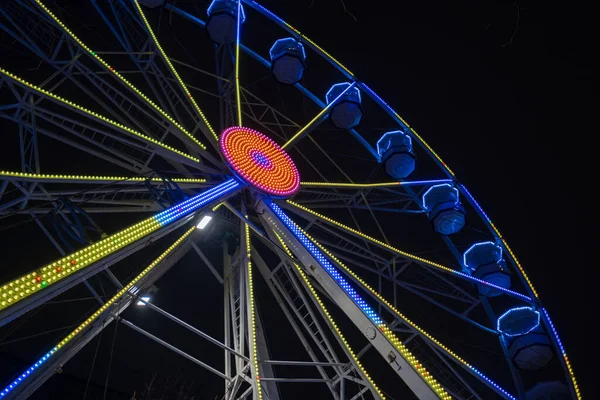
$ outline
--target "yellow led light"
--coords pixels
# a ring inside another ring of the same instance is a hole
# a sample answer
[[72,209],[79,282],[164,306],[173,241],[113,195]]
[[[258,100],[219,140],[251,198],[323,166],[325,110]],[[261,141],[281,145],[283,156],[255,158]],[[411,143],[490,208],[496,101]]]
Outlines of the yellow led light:
[[253,370],[256,383],[257,396],[262,399],[262,389],[260,381],[260,374],[258,364],[258,355],[256,345],[256,333],[255,306],[252,269],[251,250],[250,229],[248,224],[244,224],[245,234],[245,243],[247,259],[247,269],[249,293],[250,322],[251,326],[250,333],[250,340],[252,344],[250,347],[251,355],[251,359],[253,362]]
[[[342,342],[348,353],[352,358],[356,366],[360,370],[382,400],[385,400],[384,395],[374,382],[361,363],[341,332],[337,325],[328,311],[326,307],[322,302],[319,296],[303,271],[298,265],[294,263],[296,269],[311,293],[316,300],[325,315],[331,324],[335,331],[335,332]],[[273,231],[282,247],[291,258],[293,254],[277,232]]]
[[112,67],[88,47],[59,20],[40,0],[35,0],[38,5],[56,22],[61,26],[65,32],[93,57],[99,61],[110,72],[117,77],[143,99],[157,111],[191,139],[205,151],[206,147],[177,122],[168,114],[157,105],[144,94],[140,90],[127,80]]
[[203,113],[194,99],[191,93],[186,86],[168,57],[162,48],[149,23],[142,9],[137,0],[133,1],[144,23],[163,59],[170,69],[181,87],[185,93],[189,98],[195,108],[202,119],[217,142],[218,142],[218,135],[216,134],[208,120]]
[[452,272],[456,272],[456,270],[426,259],[400,250],[384,242],[367,235],[357,230],[314,211],[290,200],[286,200],[287,203],[302,210],[320,218],[321,219],[337,226],[345,230],[379,245],[400,255],[445,271]]
[[300,182],[301,187],[337,187],[360,188],[387,187],[396,186],[401,185],[401,182],[394,182],[370,183],[366,184],[348,183],[317,182]]
[[[110,182],[119,181],[125,181],[142,182],[148,180],[148,178],[142,177],[107,176],[73,175],[42,174],[17,172],[11,171],[0,171],[0,177],[14,177],[26,179],[68,180],[106,181]],[[206,179],[198,178],[172,178],[170,180],[176,183],[206,183]],[[163,179],[158,177],[154,177],[150,179],[153,182],[163,182]]]
[[[18,283],[23,282],[27,279],[27,275],[18,278],[4,285],[0,290],[1,294],[7,293],[10,295],[15,292],[14,301],[19,300],[35,293],[98,261],[104,257],[136,241],[161,227],[160,223],[156,221],[153,216],[132,226],[98,241],[80,250],[51,263],[40,269],[43,271],[49,271],[49,275],[41,274],[42,279],[39,283],[36,279],[35,284],[29,288],[29,293],[26,285],[18,285]],[[59,274],[54,270],[61,265],[62,272]],[[7,307],[9,305],[1,305],[0,310]],[[69,268],[65,269],[68,264]]]
[[54,348],[58,350],[70,341],[101,315],[105,310],[116,302],[124,295],[141,279],[146,275],[155,267],[181,243],[186,238],[195,231],[195,226],[189,229],[158,257],[139,274],[103,305],[69,334],[58,343]]
[[[322,251],[342,267],[348,273],[363,285],[363,287],[372,293],[391,309],[401,319],[412,326],[463,364],[470,368],[473,368],[461,358],[447,348],[434,338],[403,315],[390,303],[386,300],[363,280],[313,238],[298,226],[298,229]],[[439,395],[443,398],[448,395],[445,391],[421,364],[416,358],[385,324],[377,326],[406,360],[424,379],[429,386]]]
[[31,89],[43,94],[48,97],[68,105],[80,111],[97,118],[113,126],[136,136],[148,142],[166,149],[196,162],[200,162],[199,159],[162,143],[157,140],[126,126],[76,104],[65,99],[46,90],[44,90],[22,79],[2,68],[0,68],[0,73],[1,73],[15,81],[28,87]]

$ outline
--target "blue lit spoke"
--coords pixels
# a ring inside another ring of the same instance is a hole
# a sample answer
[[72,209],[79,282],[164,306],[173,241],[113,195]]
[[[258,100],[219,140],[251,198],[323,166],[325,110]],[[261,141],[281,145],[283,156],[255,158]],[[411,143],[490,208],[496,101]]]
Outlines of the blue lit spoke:
[[283,211],[278,205],[268,200],[264,201],[280,219],[288,229],[290,229],[295,236],[326,271],[340,286],[349,296],[353,301],[365,314],[372,322],[379,326],[385,323],[379,316],[355,290],[335,267],[331,263],[318,248],[299,228]]

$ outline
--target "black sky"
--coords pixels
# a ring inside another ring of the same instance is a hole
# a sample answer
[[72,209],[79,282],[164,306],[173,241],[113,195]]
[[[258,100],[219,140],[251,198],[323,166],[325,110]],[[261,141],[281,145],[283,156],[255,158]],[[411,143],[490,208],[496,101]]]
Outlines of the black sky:
[[[589,219],[595,211],[585,177],[593,171],[590,148],[594,134],[587,123],[591,110],[591,67],[585,56],[591,51],[589,14],[575,6],[552,10],[547,4],[518,1],[472,1],[378,2],[301,0],[297,1],[262,1],[263,5],[295,26],[342,62],[397,110],[436,150],[472,192],[501,231],[527,269],[554,321],[568,352],[584,394],[588,398],[594,393],[589,350],[594,347],[589,326],[593,321],[592,277],[595,273],[595,257],[581,257],[587,247],[582,244],[593,228]],[[69,394],[69,383],[80,389],[86,385],[72,375],[64,374],[52,379],[46,393],[35,398],[81,398],[81,393]],[[153,344],[152,351],[135,353],[142,358],[131,362],[121,359],[116,369],[130,367],[147,376],[153,359],[167,356]],[[18,353],[0,347],[0,355],[14,365],[33,358],[37,351]],[[108,357],[98,357],[95,396],[101,397]],[[119,325],[116,347],[127,348],[138,336]],[[186,263],[166,276],[164,285],[186,273]],[[199,310],[193,307],[182,307],[179,317],[193,319]],[[102,349],[110,351],[113,326],[104,333]],[[116,398],[129,386],[121,381],[106,398]],[[146,322],[138,315],[140,325],[147,324],[149,331],[162,323],[157,319]],[[88,368],[95,349],[94,342],[85,351]],[[172,371],[185,368],[168,359]],[[119,227],[119,221],[107,221],[105,225]],[[194,282],[188,282],[187,290],[194,292]],[[139,258],[142,264],[152,257]],[[1,376],[0,383],[11,377]],[[206,2],[198,2],[203,10]]]

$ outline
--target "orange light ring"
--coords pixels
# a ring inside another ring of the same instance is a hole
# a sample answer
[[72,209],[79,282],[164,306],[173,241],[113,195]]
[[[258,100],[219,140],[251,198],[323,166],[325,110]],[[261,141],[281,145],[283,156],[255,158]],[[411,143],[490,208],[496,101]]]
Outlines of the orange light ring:
[[287,153],[275,142],[261,133],[249,128],[236,126],[228,128],[222,133],[219,141],[221,150],[227,161],[229,166],[240,179],[262,192],[277,197],[287,197],[296,193],[300,187],[300,178],[297,168]]

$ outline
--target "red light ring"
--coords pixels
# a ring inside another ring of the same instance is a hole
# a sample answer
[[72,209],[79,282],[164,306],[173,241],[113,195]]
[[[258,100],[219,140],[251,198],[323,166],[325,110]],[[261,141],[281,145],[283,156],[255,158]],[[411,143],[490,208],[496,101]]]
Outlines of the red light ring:
[[221,149],[229,165],[236,174],[247,183],[263,192],[274,196],[283,197],[291,196],[298,191],[300,184],[300,179],[297,168],[287,153],[275,142],[261,133],[252,129],[244,127],[230,127],[222,133],[219,141]]

